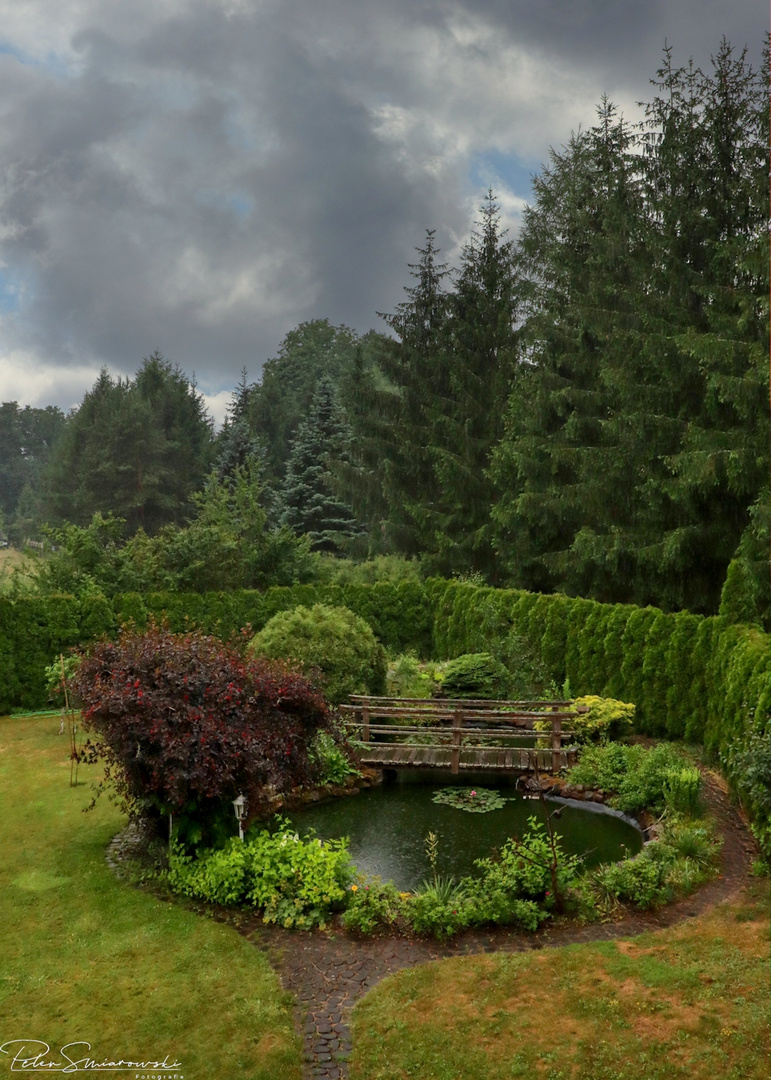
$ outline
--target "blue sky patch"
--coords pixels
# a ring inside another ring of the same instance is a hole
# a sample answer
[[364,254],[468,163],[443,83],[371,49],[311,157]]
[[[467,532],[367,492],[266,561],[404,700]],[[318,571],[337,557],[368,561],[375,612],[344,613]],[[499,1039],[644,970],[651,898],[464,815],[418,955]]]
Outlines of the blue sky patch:
[[539,170],[539,163],[521,159],[515,154],[508,154],[495,150],[489,150],[474,156],[469,163],[469,178],[474,186],[483,188],[492,187],[495,194],[496,186],[502,185],[519,196],[529,201],[532,195],[531,176]]

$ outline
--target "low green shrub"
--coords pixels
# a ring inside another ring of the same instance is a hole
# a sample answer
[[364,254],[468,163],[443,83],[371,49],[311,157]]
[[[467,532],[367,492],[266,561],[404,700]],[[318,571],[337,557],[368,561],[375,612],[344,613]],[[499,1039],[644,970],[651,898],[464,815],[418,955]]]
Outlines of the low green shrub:
[[251,641],[247,650],[250,655],[299,663],[306,669],[317,669],[320,673],[326,698],[333,705],[342,703],[352,694],[382,694],[385,686],[386,663],[385,652],[367,623],[347,608],[316,604],[309,608],[302,606],[277,613]]
[[569,772],[568,779],[570,783],[580,784],[614,793],[609,800],[610,805],[627,813],[633,813],[645,809],[661,812],[664,808],[668,778],[688,765],[683,750],[669,743],[662,743],[650,748],[639,745],[628,746],[616,743],[590,745],[584,749],[578,762]]
[[716,836],[714,828],[705,820],[696,821],[674,817],[666,820],[662,832],[661,840],[673,853],[675,859],[689,859],[702,870],[717,865],[721,842]]
[[679,769],[671,770],[664,778],[664,794],[666,807],[674,812],[684,814],[693,817],[698,817],[701,812],[700,794],[701,790],[701,774],[695,766],[684,766]]
[[567,855],[562,849],[559,835],[554,836],[555,847],[553,852],[546,826],[532,815],[528,820],[528,829],[521,838],[511,837],[504,845],[497,860],[486,859],[478,860],[474,863],[481,871],[487,888],[500,889],[515,898],[537,900],[550,909],[564,896],[580,869],[581,861],[580,857]]
[[[621,738],[631,733],[636,709],[635,705],[609,698],[604,698],[592,695],[574,699],[574,706],[584,706],[588,712],[578,712],[566,722],[571,733],[570,739],[578,745],[602,742]],[[551,731],[551,722],[547,720],[538,720],[533,723],[536,731]],[[539,740],[539,745],[549,745],[548,740]]]
[[320,770],[319,783],[338,785],[344,783],[349,776],[360,776],[361,774],[332,735],[326,732],[319,732],[311,746],[310,755],[317,764]]
[[350,885],[347,895],[347,907],[342,916],[342,922],[345,929],[369,936],[381,930],[387,930],[393,927],[399,917],[404,914],[408,893],[400,893],[391,882],[383,882],[378,878],[367,878],[360,876],[355,884]]
[[389,665],[386,677],[386,694],[391,697],[430,698],[439,685],[439,678],[437,674],[437,665],[432,663],[421,663],[413,653],[399,654]]
[[488,653],[475,653],[462,655],[444,665],[442,681],[442,696],[450,698],[475,699],[502,699],[507,697],[510,680],[509,672],[505,666]]
[[467,916],[469,926],[501,925],[512,926],[525,931],[535,931],[542,922],[550,917],[549,911],[535,900],[517,897],[506,886],[494,884],[487,876],[480,878],[463,878],[464,893],[463,910]]
[[632,733],[636,709],[636,705],[609,698],[591,695],[576,698],[573,705],[587,707],[589,711],[585,713],[579,713],[569,722],[576,735],[576,740],[580,742],[596,742],[606,740],[616,740]]
[[185,848],[176,840],[172,842],[169,860],[168,881],[173,891],[189,897],[223,905],[241,904],[245,899],[248,888],[247,866],[248,860],[247,845],[232,837],[230,841],[223,849],[204,850],[196,857],[188,854]]
[[720,844],[710,823],[672,816],[666,818],[659,838],[647,844],[639,854],[615,864],[604,865],[589,872],[581,884],[592,892],[600,907],[608,907],[620,901],[645,909],[667,902],[678,896],[686,895],[716,874],[719,860]]
[[406,905],[406,914],[414,931],[422,935],[430,935],[443,940],[468,927],[472,920],[472,908],[466,901],[466,894],[463,882],[457,882],[451,878],[435,877],[423,883],[422,888],[408,898]]
[[649,857],[636,856],[618,863],[603,865],[592,872],[591,880],[604,899],[612,899],[632,904],[644,910],[664,902],[671,896],[665,880],[665,864]]
[[354,872],[347,851],[347,841],[322,841],[309,836],[303,839],[291,830],[287,822],[280,819],[277,831],[260,830],[245,843],[233,838],[224,849],[202,851],[195,859],[173,843],[169,861],[168,883],[175,892],[212,903],[229,904],[248,903],[262,910],[264,922],[305,929],[325,925],[333,908],[342,906]]

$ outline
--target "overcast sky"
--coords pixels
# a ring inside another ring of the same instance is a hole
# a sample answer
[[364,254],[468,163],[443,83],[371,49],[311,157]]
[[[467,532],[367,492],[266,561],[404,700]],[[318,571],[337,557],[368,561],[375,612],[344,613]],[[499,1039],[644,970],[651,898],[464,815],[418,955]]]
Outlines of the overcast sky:
[[358,329],[384,328],[375,311],[394,309],[408,280],[406,266],[429,227],[450,259],[465,237],[484,192],[492,184],[514,232],[538,165],[580,125],[589,126],[603,91],[632,118],[669,39],[677,61],[707,65],[723,34],[758,59],[768,13],[753,0],[458,0],[56,0],[0,0],[0,399],[68,408],[80,401],[104,364],[115,374],[131,375],[155,348],[193,375],[218,419],[244,365],[253,381],[286,333],[301,321],[323,317]]

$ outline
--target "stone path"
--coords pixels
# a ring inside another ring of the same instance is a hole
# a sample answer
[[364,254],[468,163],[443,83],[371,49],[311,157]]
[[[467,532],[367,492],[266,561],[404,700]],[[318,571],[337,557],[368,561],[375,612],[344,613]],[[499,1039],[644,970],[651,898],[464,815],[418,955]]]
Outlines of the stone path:
[[[519,934],[501,927],[484,932],[468,931],[447,943],[398,937],[357,940],[340,931],[292,932],[263,924],[258,916],[241,916],[234,920],[231,912],[214,915],[232,923],[257,947],[266,952],[286,989],[296,997],[296,1020],[304,1040],[304,1080],[343,1080],[348,1077],[347,1059],[351,1051],[350,1016],[355,1002],[384,977],[402,969],[448,957],[500,951],[521,951],[633,936],[651,930],[663,928],[699,914],[713,904],[725,900],[747,884],[750,863],[756,852],[754,842],[736,809],[731,804],[723,782],[716,774],[704,773],[705,798],[724,838],[722,875],[691,896],[654,913],[638,913],[613,923],[578,927],[568,922],[544,926],[537,934]],[[131,855],[141,840],[127,830],[111,841],[106,858],[117,873],[122,859]]]

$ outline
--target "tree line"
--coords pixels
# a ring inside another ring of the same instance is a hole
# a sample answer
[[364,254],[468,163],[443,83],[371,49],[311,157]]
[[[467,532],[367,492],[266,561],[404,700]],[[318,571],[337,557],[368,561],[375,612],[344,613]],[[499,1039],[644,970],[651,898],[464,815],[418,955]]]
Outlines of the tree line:
[[300,573],[301,549],[359,557],[388,552],[418,558],[425,573],[475,575],[486,582],[708,613],[717,610],[727,573],[753,610],[768,613],[768,257],[768,47],[760,70],[724,40],[706,70],[676,63],[667,47],[638,122],[630,123],[604,98],[593,125],[574,134],[533,179],[533,196],[516,241],[506,236],[492,191],[455,268],[443,262],[431,229],[418,249],[403,303],[382,316],[388,332],[361,334],[319,319],[291,330],[255,385],[242,376],[222,431],[215,435],[201,397],[183,374],[154,353],[131,381],[102,375],[72,416],[5,403],[0,409],[0,512],[16,536],[42,522],[87,528],[95,512],[123,519],[123,537],[178,537],[207,516],[210,536],[233,515],[236,500],[260,508],[246,533],[291,554],[292,573]]

